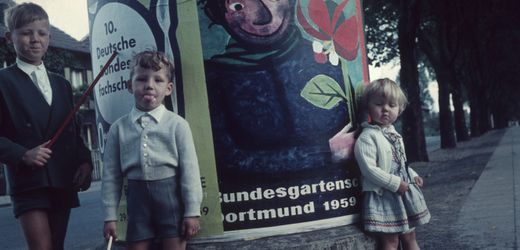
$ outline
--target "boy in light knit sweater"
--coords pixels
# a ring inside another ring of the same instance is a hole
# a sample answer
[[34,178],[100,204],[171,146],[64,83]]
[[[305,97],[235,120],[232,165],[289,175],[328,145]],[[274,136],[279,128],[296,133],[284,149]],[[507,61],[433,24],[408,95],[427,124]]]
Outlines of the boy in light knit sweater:
[[127,88],[135,97],[135,106],[128,115],[122,117],[113,123],[109,131],[104,154],[104,166],[102,182],[102,198],[105,214],[104,235],[107,239],[111,236],[117,240],[116,230],[117,210],[122,191],[123,177],[128,178],[127,211],[128,216],[127,239],[130,249],[148,249],[153,238],[161,238],[164,249],[185,249],[187,240],[194,236],[200,230],[199,221],[202,192],[199,170],[193,139],[188,123],[181,117],[165,108],[162,103],[165,97],[171,94],[173,90],[172,78],[174,66],[161,51],[145,51],[134,56],[131,66],[131,80]]

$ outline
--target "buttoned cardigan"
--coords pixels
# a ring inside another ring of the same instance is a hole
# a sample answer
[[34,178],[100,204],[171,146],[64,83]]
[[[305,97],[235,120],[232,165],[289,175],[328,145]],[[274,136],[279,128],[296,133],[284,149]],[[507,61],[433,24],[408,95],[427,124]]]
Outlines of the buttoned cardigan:
[[184,216],[200,216],[200,206],[202,199],[202,190],[198,163],[191,131],[188,124],[182,117],[165,109],[162,105],[157,108],[162,109],[161,116],[152,115],[153,119],[148,126],[143,129],[135,122],[135,107],[130,114],[122,117],[113,123],[109,130],[103,159],[104,165],[102,187],[102,199],[105,210],[105,221],[112,221],[117,219],[116,213],[121,195],[121,189],[123,182],[123,177],[133,180],[151,181],[169,178],[178,174],[177,180],[180,184],[181,196],[184,206]]
[[[383,129],[387,129],[392,132],[397,133],[392,125],[386,128],[382,128],[376,125],[372,125],[365,122],[362,124],[363,130],[356,142],[354,151],[355,153],[355,157],[362,174],[362,191],[373,191],[381,195],[384,188],[392,192],[397,192],[401,181],[400,177],[390,173],[392,165],[392,145],[384,135],[383,133]],[[413,169],[408,168],[411,180],[418,174]],[[399,141],[404,149],[404,145],[401,137]]]

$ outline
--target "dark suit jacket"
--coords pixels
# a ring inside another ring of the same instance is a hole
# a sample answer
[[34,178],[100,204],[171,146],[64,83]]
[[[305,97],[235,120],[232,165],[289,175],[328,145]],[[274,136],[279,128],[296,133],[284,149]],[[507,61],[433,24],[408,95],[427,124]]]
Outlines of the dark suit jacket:
[[16,66],[15,64],[0,71],[0,161],[7,165],[7,176],[10,187],[10,193],[14,194],[33,189],[47,187],[72,188],[73,175],[81,163],[91,163],[90,153],[84,144],[79,134],[79,127],[75,121],[70,122],[52,148],[52,155],[45,167],[31,167],[24,164],[21,160],[25,152],[49,140],[55,133],[73,107],[72,91],[69,82],[59,75],[49,72],[48,74],[53,93],[52,105],[49,107],[40,91],[31,80],[29,76]]

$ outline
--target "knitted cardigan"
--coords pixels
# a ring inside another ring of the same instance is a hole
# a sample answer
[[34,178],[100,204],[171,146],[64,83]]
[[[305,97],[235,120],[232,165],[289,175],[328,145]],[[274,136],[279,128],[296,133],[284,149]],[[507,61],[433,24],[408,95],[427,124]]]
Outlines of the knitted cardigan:
[[[382,196],[383,189],[386,189],[392,192],[397,192],[401,181],[400,177],[389,173],[392,165],[392,146],[383,133],[383,129],[387,129],[391,132],[397,133],[392,125],[385,128],[375,125],[373,125],[366,123],[362,123],[363,131],[356,142],[354,151],[357,162],[362,174],[362,191],[373,191]],[[413,169],[409,168],[408,171],[412,180],[418,175]],[[402,139],[399,140],[404,150],[404,145]]]

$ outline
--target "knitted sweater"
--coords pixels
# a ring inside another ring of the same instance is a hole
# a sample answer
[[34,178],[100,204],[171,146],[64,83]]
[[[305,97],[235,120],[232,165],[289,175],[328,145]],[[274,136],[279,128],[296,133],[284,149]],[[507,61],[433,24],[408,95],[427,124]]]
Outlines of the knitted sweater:
[[[386,128],[382,128],[376,125],[372,125],[365,122],[362,125],[363,131],[356,142],[354,151],[356,159],[362,174],[362,187],[363,191],[374,191],[381,195],[384,188],[392,192],[397,192],[401,181],[400,177],[389,173],[392,165],[392,146],[388,140],[383,134],[383,129],[387,129],[393,132],[397,133],[392,125]],[[413,169],[409,168],[409,174],[412,179],[418,175]],[[405,149],[401,138],[400,143]]]
[[200,207],[202,199],[202,190],[198,163],[191,131],[187,122],[181,117],[174,113],[167,110],[162,105],[148,113],[151,117],[151,123],[143,129],[137,120],[145,113],[134,109],[129,114],[122,117],[112,124],[108,134],[103,160],[104,164],[102,184],[102,199],[105,211],[105,221],[112,221],[117,220],[117,209],[121,195],[121,190],[124,176],[132,180],[140,180],[151,181],[169,178],[176,175],[180,175],[179,181],[185,217],[194,216],[200,216]]

